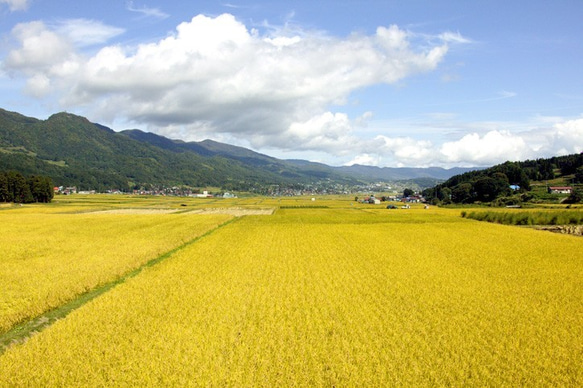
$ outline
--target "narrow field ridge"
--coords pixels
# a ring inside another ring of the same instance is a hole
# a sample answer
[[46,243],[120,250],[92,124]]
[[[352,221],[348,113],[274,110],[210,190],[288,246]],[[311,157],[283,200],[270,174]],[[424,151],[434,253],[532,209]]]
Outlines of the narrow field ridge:
[[0,335],[0,355],[6,351],[10,346],[26,342],[29,337],[45,329],[58,320],[66,317],[68,314],[115,287],[136,276],[146,268],[151,267],[174,255],[177,252],[207,236],[219,229],[241,218],[235,217],[223,223],[201,235],[149,261],[137,268],[129,272],[117,279],[95,288],[56,308],[15,326],[8,331]]

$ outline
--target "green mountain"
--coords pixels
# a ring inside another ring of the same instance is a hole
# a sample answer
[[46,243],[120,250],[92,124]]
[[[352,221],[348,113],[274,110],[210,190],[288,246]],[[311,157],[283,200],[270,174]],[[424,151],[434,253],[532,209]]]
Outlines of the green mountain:
[[322,181],[351,185],[383,180],[418,178],[446,179],[459,170],[429,169],[385,169],[364,166],[332,167],[323,164],[294,160],[281,160],[243,148],[208,140],[197,142],[186,142],[167,138],[135,129],[117,132],[79,116],[67,113],[56,113],[44,121],[0,109],[0,171],[15,170],[25,175],[39,174],[51,177],[56,185],[75,186],[81,189],[128,189],[141,186],[185,186],[197,187],[214,186],[229,190],[244,190],[271,185],[313,184]]

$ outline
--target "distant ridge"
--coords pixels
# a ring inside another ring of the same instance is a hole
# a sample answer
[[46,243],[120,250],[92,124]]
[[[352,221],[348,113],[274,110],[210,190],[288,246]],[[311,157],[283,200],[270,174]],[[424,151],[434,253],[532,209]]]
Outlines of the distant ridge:
[[209,186],[218,187],[228,190],[245,190],[259,186],[278,185],[311,184],[324,180],[329,184],[356,185],[380,181],[390,181],[416,179],[430,179],[426,187],[452,176],[473,169],[413,168],[384,168],[357,165],[346,167],[335,167],[303,160],[282,160],[241,147],[222,143],[207,139],[200,142],[188,142],[172,139],[135,129],[116,132],[105,126],[91,122],[83,117],[64,112],[54,114],[45,121],[0,109],[0,170],[17,170],[24,174],[40,174],[50,176],[57,185],[74,185],[80,188],[101,190],[113,188],[126,189],[151,185],[204,187]]
[[431,178],[444,180],[456,175],[472,170],[477,168],[462,168],[458,167],[449,169],[445,169],[437,167],[419,168],[397,168],[385,167],[367,166],[355,164],[351,166],[336,167],[337,171],[348,173],[354,176],[369,177],[369,178],[374,177],[379,180],[403,180],[419,178]]

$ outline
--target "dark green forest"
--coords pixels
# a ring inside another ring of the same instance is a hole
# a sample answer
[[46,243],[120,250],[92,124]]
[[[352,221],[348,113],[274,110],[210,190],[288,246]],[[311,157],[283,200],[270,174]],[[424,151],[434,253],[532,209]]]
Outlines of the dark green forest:
[[[572,155],[532,160],[513,162],[508,161],[487,169],[471,171],[451,177],[443,183],[423,191],[423,197],[435,204],[467,204],[479,202],[495,203],[501,205],[515,204],[530,199],[531,181],[547,181],[562,177],[569,184],[583,184],[583,154],[572,154]],[[574,192],[574,196],[579,194]]]
[[53,183],[49,177],[36,175],[32,175],[27,178],[18,172],[14,171],[0,172],[0,202],[27,203],[31,203],[35,202],[46,203],[50,202],[54,196]]

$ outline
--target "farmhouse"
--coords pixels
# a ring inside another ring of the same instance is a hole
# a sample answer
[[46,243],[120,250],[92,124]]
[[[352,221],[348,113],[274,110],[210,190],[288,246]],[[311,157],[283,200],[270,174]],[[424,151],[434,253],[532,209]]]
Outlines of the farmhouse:
[[73,194],[77,193],[77,187],[73,186],[74,187],[68,187],[60,186],[58,187],[54,187],[54,189],[53,189],[55,194],[62,194],[66,195]]
[[418,203],[425,202],[425,200],[422,196],[418,195],[412,195],[414,196],[410,196],[403,198],[401,198],[401,201],[407,203]]
[[548,192],[552,194],[571,194],[572,192],[572,187],[568,186],[552,186],[548,188]]
[[205,190],[202,194],[195,194],[192,196],[199,198],[212,198],[213,196],[214,195],[207,193],[209,192]]
[[374,194],[369,197],[365,197],[362,201],[362,203],[375,204],[379,204],[381,203],[380,199],[375,198]]

